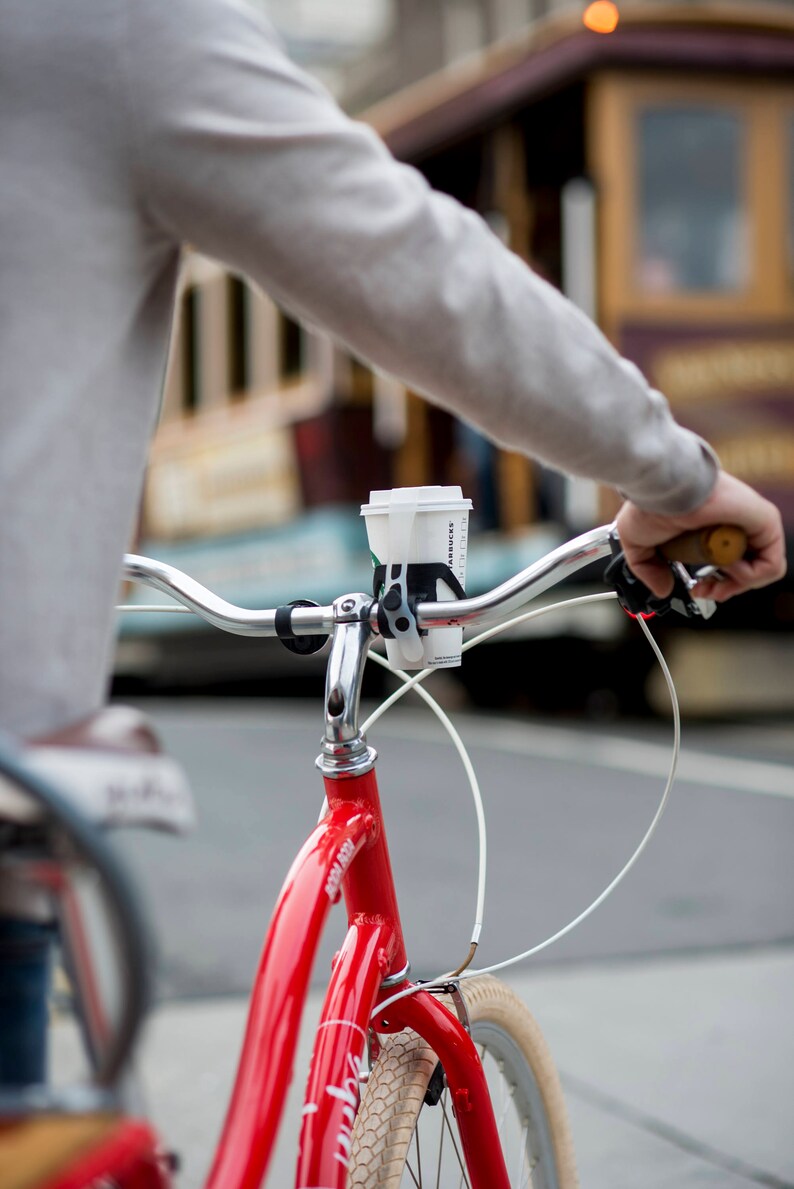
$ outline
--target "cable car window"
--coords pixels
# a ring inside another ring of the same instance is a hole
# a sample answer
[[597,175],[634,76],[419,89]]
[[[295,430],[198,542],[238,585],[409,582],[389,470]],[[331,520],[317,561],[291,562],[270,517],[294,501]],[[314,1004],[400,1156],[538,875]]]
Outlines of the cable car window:
[[743,126],[739,116],[710,107],[646,108],[639,117],[638,172],[638,227],[637,282],[642,291],[649,294],[738,291],[747,283],[749,270],[748,217],[742,186]]

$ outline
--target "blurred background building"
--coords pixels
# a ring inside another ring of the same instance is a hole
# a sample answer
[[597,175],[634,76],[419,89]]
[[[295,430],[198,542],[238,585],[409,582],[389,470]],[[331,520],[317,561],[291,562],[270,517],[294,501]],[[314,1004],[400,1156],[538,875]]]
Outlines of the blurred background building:
[[[678,417],[712,441],[727,467],[781,504],[791,537],[794,515],[794,1],[629,0],[618,5],[619,23],[608,35],[586,27],[581,0],[328,0],[255,0],[273,20],[294,57],[323,79],[346,108],[374,126],[397,156],[419,168],[433,184],[481,213],[499,237],[582,307],[668,397]],[[161,427],[154,443],[138,548],[176,564],[233,600],[256,606],[309,597],[324,602],[343,589],[368,585],[368,560],[357,508],[373,487],[460,482],[476,506],[468,585],[473,593],[529,563],[556,541],[612,515],[615,496],[569,480],[489,444],[479,434],[284,315],[266,294],[195,253],[188,257]],[[772,708],[794,704],[794,591],[790,584],[739,602],[705,632],[676,634],[685,701],[705,709]],[[552,630],[557,664],[574,636],[590,640],[589,658],[603,669],[606,651],[618,699],[634,705],[647,693],[627,650],[621,615],[609,606],[592,615],[559,618]],[[200,676],[201,662],[183,620],[125,620],[119,671]],[[236,653],[211,662],[232,677],[241,663]],[[479,688],[494,686],[487,658],[475,679]]]

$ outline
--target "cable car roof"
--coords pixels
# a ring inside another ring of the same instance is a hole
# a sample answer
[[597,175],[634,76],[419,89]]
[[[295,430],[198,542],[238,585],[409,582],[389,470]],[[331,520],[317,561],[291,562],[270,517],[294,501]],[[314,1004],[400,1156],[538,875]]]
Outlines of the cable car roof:
[[667,3],[637,3],[621,3],[618,29],[606,36],[584,29],[578,12],[537,21],[520,34],[446,68],[372,106],[362,114],[399,158],[416,160],[484,128],[527,105],[605,68],[694,70],[738,74],[790,74],[794,66],[794,6],[760,2],[740,8],[727,3],[682,5]]

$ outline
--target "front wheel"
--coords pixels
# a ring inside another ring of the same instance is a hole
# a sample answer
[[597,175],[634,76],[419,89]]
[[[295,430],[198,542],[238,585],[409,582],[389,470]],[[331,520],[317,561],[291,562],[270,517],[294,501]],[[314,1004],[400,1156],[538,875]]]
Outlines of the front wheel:
[[[471,1033],[483,1062],[511,1186],[526,1189],[576,1189],[578,1182],[568,1119],[559,1079],[539,1027],[522,1001],[506,986],[490,976],[480,976],[460,983],[471,1023]],[[456,1123],[436,1055],[417,1034],[408,1031],[383,1038],[381,1050],[370,1074],[355,1123],[348,1186],[387,1189],[432,1186],[436,1189],[456,1189],[469,1184]]]

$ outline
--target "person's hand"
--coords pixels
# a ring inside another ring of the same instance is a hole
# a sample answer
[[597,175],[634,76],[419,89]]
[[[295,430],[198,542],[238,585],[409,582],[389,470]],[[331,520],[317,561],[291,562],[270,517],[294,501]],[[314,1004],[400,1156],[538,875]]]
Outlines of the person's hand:
[[747,557],[725,568],[725,579],[700,581],[694,590],[695,596],[722,602],[737,594],[767,585],[781,578],[786,572],[785,547],[781,517],[777,508],[744,483],[725,472],[720,472],[711,496],[695,510],[681,515],[666,516],[641,510],[630,502],[623,505],[617,517],[616,524],[627,563],[632,571],[658,598],[671,594],[673,581],[668,564],[656,554],[656,548],[684,531],[724,524],[739,526],[746,532],[748,543]]

